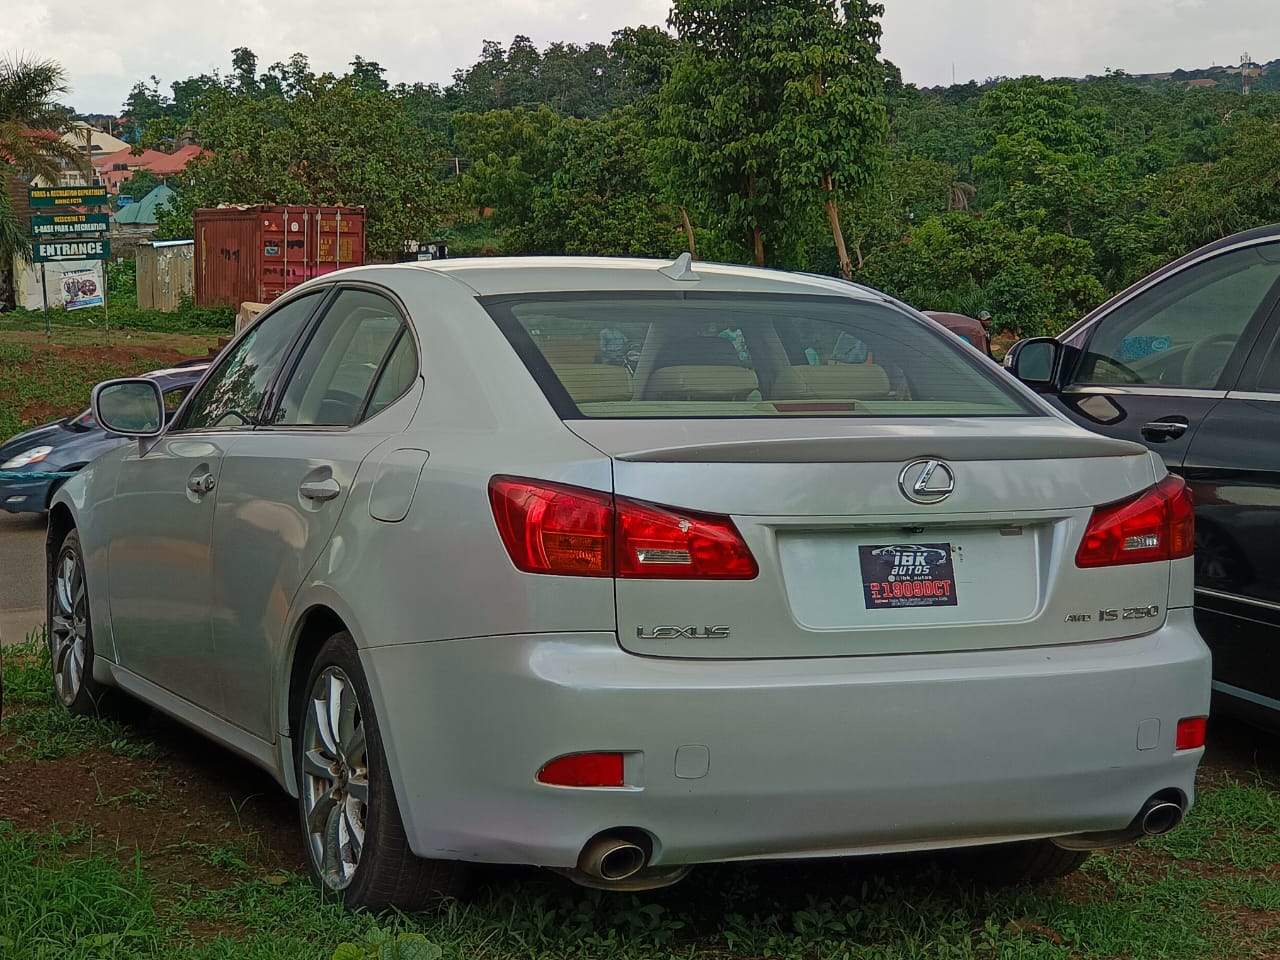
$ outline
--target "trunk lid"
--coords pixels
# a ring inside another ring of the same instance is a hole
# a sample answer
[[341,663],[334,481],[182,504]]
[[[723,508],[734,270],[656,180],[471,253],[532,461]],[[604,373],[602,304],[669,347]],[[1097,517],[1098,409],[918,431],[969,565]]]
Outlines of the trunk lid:
[[[1169,595],[1169,564],[1155,563],[1087,570],[1076,568],[1074,558],[1094,507],[1130,497],[1155,483],[1155,466],[1146,448],[1087,433],[1054,417],[832,421],[809,420],[571,421],[567,426],[612,458],[617,496],[732,517],[760,567],[758,578],[748,581],[618,579],[616,593],[620,643],[629,651],[646,656],[730,659],[874,655],[1058,644],[1124,637],[1146,632],[1162,622]],[[942,463],[917,499],[935,500],[948,474],[955,480],[951,495],[936,502],[913,502],[901,487],[914,491],[921,459]],[[1142,618],[1107,620],[1100,610],[1146,610]]]

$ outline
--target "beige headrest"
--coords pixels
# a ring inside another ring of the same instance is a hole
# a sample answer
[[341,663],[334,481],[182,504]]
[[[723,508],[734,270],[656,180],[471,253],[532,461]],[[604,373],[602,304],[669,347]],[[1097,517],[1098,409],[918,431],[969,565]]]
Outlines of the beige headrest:
[[647,382],[646,395],[648,399],[730,400],[743,400],[758,387],[758,380],[754,371],[742,367],[718,365],[678,365],[663,367],[652,372]]
[[628,400],[632,399],[632,379],[626,368],[622,366],[591,363],[553,363],[553,370],[576,404]]
[[803,400],[849,399],[867,399],[888,397],[891,392],[889,378],[881,365],[869,364],[842,364],[815,366],[807,365],[792,366],[782,369],[774,380],[770,399]]

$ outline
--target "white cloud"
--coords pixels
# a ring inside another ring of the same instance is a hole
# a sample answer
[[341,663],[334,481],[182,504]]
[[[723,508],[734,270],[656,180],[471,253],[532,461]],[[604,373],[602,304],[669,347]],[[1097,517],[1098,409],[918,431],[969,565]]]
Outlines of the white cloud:
[[[172,81],[203,72],[229,69],[231,48],[245,45],[257,52],[262,68],[302,50],[317,69],[342,71],[356,54],[383,64],[390,82],[449,82],[454,70],[476,61],[485,38],[508,44],[515,34],[527,34],[535,43],[607,41],[613,31],[627,25],[665,24],[669,0],[487,0],[483,3],[411,0],[130,0],[109,9],[68,7],[45,0],[0,0],[0,54],[19,52],[59,59],[67,66],[74,87],[69,101],[82,111],[115,112],[134,82],[156,74],[166,90]],[[969,0],[886,0],[883,49],[913,83],[933,85],[959,80],[1037,73],[1047,76],[1097,74],[1109,67],[1145,72],[1236,62],[1245,50],[1264,60],[1280,57],[1280,3],[1267,0]]]

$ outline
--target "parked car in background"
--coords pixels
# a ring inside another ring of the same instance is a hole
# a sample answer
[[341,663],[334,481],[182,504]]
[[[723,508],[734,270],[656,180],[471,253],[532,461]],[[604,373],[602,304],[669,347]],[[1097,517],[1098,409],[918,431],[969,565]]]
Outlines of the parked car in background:
[[[836,280],[688,261],[563,258],[448,260],[349,269],[290,290],[228,346],[166,429],[155,380],[110,381],[94,390],[94,416],[112,431],[142,438],[105,454],[56,493],[48,522],[50,634],[56,696],[70,711],[90,712],[112,686],[143,699],[266,768],[299,799],[299,825],[314,879],[351,906],[416,908],[426,896],[458,892],[469,863],[541,864],[594,887],[637,889],[673,883],[699,862],[982,847],[1010,878],[1060,877],[1098,848],[1173,829],[1191,803],[1209,699],[1209,655],[1191,622],[1191,509],[1183,487],[1146,448],[1086,432],[930,321],[879,294]],[[638,344],[634,369],[601,342]]]
[[989,357],[992,356],[988,322],[957,313],[924,310],[926,316],[945,327]]
[[1145,443],[1190,485],[1196,509],[1196,607],[1198,627],[1213,651],[1215,700],[1228,710],[1280,729],[1280,660],[1273,656],[1280,630],[1280,224],[1228,237],[1167,265],[1103,305],[1056,339],[1039,338],[1015,344],[1006,362],[1013,372],[1078,422],[1104,435]]
[[[79,414],[34,428],[12,437],[0,447],[0,472],[19,476],[0,476],[0,509],[13,513],[46,511],[54,491],[64,482],[64,478],[49,478],[48,474],[76,471],[104,452],[127,442],[124,438],[103,430],[95,421],[91,410],[86,409]],[[166,410],[172,413],[208,367],[209,361],[204,357],[172,367],[147,373],[143,377],[155,380],[161,391]]]

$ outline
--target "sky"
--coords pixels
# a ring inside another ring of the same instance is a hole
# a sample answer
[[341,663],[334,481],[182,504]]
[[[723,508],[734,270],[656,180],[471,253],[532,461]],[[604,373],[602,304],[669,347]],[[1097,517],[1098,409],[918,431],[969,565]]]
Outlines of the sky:
[[[613,31],[628,25],[664,25],[670,0],[155,0],[118,0],[114,4],[74,6],[43,0],[0,0],[0,56],[26,55],[60,60],[69,72],[72,90],[65,100],[82,113],[116,113],[134,82],[156,75],[166,93],[172,81],[230,67],[230,49],[245,45],[259,55],[260,69],[302,50],[317,71],[343,72],[355,54],[381,63],[390,82],[449,82],[455,69],[476,62],[485,38],[507,44],[515,34],[528,35],[539,48],[553,41],[607,43]],[[1138,73],[1236,63],[1245,51],[1261,62],[1280,58],[1280,0],[885,0],[883,55],[900,66],[907,82],[928,86],[1032,73],[1048,76],[1082,76],[1116,68]]]

